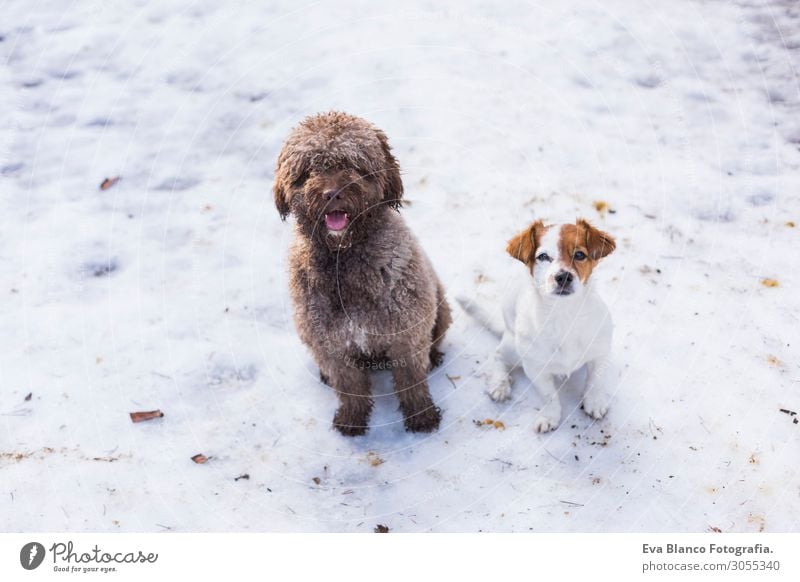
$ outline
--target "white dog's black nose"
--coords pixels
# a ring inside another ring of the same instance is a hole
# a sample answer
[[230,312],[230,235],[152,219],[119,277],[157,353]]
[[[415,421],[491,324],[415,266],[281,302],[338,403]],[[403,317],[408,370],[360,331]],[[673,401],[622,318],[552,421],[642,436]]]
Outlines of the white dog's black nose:
[[565,287],[569,286],[572,282],[574,277],[572,273],[562,270],[557,273],[554,278],[556,283],[561,287]]

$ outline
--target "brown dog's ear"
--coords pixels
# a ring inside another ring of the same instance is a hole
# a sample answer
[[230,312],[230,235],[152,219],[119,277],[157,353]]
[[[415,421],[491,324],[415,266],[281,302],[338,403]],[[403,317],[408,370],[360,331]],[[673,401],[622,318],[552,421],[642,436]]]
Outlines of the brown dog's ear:
[[282,220],[285,221],[290,211],[289,201],[287,195],[288,186],[287,181],[288,177],[287,172],[285,145],[279,155],[274,174],[273,193],[276,206]]
[[273,187],[273,191],[276,207],[283,221],[291,211],[291,190],[293,186],[296,186],[305,179],[306,171],[305,163],[302,155],[298,155],[293,153],[291,144],[287,142],[279,155],[275,171],[275,175]]
[[598,260],[609,255],[615,250],[616,246],[614,238],[610,235],[596,228],[584,219],[577,219],[577,225],[583,228],[586,233],[586,244],[589,256],[593,260]]
[[273,192],[276,206],[280,216],[281,220],[285,221],[290,212],[290,208],[288,204],[285,191],[277,177],[273,185]]
[[381,144],[385,159],[384,165],[379,172],[383,183],[384,195],[384,202],[388,204],[397,211],[402,206],[402,199],[404,191],[398,162],[392,153],[387,137],[384,132],[380,130],[376,130],[376,134]]
[[506,250],[512,257],[530,266],[534,263],[536,250],[543,234],[546,228],[541,220],[537,220],[524,230],[511,239],[508,243]]

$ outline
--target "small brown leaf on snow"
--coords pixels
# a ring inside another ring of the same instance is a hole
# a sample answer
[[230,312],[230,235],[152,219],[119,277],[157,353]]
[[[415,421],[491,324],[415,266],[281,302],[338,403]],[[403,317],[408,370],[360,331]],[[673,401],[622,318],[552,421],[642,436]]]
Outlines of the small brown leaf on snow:
[[105,178],[102,182],[99,187],[102,190],[107,190],[114,186],[121,179],[119,175],[111,178]]
[[197,454],[193,456],[192,455],[191,460],[197,464],[205,464],[209,459],[205,455],[201,454]]
[[603,215],[610,210],[610,208],[607,202],[601,200],[599,201],[594,201],[593,205],[595,209],[599,214]]
[[474,424],[479,427],[487,426],[492,427],[498,430],[505,430],[506,426],[502,421],[489,418],[482,420],[473,420]]
[[779,283],[776,279],[766,278],[761,280],[761,284],[766,287],[770,288],[774,288],[779,287]]
[[130,417],[133,423],[137,423],[163,417],[164,413],[159,410],[152,410],[154,411],[131,412]]
[[370,466],[377,467],[385,462],[376,452],[370,451],[367,455],[367,460]]

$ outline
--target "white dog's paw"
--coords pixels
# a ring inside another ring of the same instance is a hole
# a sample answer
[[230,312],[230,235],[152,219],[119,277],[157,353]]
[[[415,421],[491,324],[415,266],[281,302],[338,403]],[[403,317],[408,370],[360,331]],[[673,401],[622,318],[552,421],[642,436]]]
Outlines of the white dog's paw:
[[548,432],[555,429],[559,425],[561,418],[561,406],[555,399],[541,408],[534,422],[534,427],[537,432],[542,433]]
[[534,428],[537,432],[541,433],[545,433],[554,430],[558,425],[560,421],[560,418],[540,413],[534,422]]
[[589,416],[597,420],[601,419],[607,414],[609,406],[609,400],[607,396],[602,393],[594,392],[584,396],[582,407],[585,413]]
[[497,402],[501,402],[508,399],[511,394],[511,383],[506,379],[495,383],[493,387],[488,390],[488,393],[491,399]]

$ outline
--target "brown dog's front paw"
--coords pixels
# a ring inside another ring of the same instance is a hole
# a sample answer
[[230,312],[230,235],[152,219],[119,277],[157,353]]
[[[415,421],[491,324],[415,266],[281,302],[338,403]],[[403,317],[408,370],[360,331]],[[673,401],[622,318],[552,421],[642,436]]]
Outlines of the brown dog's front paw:
[[367,426],[357,426],[337,424],[335,421],[332,425],[344,436],[353,437],[366,435],[367,430]]
[[355,413],[351,410],[340,407],[335,413],[333,421],[333,427],[345,436],[362,436],[367,432],[368,426],[368,417]]
[[408,432],[432,432],[438,429],[441,421],[441,409],[436,406],[431,406],[414,414],[404,416],[405,427]]
[[430,370],[432,370],[439,366],[443,362],[444,358],[444,353],[436,348],[431,348],[430,353]]

